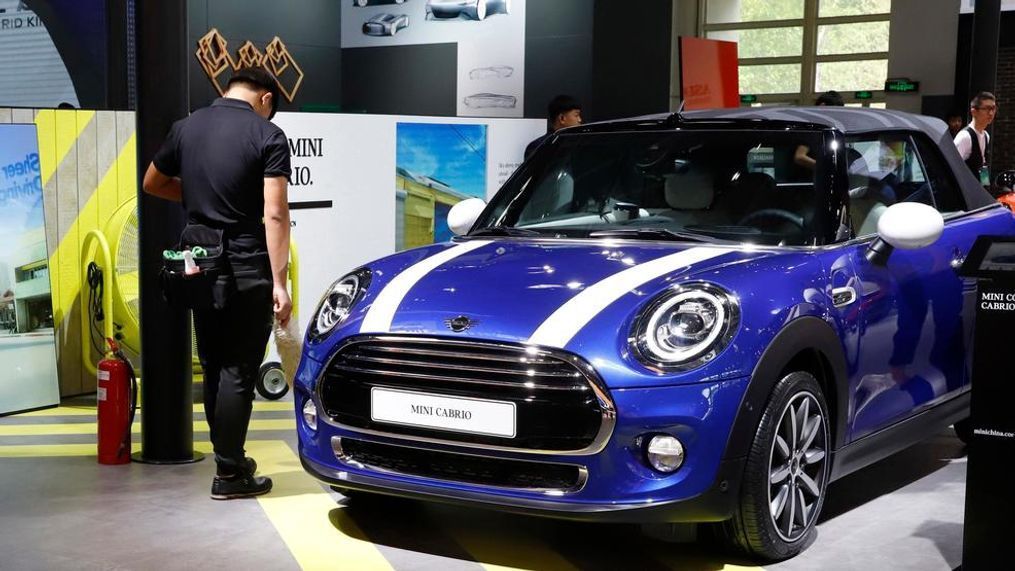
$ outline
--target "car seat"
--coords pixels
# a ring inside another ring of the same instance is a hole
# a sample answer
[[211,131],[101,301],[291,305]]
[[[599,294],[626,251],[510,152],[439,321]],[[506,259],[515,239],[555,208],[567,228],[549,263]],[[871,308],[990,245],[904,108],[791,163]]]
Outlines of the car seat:
[[713,179],[710,172],[702,168],[688,165],[676,171],[664,175],[664,194],[667,205],[674,210],[697,210],[708,209],[712,204],[715,195]]
[[850,147],[847,151],[847,176],[849,188],[849,205],[852,228],[855,236],[863,236],[877,233],[877,221],[884,212],[894,201],[887,188],[872,177],[866,161],[862,155]]

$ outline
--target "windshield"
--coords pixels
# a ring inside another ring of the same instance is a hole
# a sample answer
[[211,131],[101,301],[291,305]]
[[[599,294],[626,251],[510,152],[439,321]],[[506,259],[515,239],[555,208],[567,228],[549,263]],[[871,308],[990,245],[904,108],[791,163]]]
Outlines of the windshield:
[[502,188],[475,227],[474,233],[498,231],[510,235],[538,235],[575,238],[614,236],[651,239],[697,239],[775,245],[806,245],[819,243],[820,212],[826,195],[815,181],[828,177],[814,176],[825,161],[820,157],[821,133],[805,131],[687,130],[673,131],[568,134],[545,146]]

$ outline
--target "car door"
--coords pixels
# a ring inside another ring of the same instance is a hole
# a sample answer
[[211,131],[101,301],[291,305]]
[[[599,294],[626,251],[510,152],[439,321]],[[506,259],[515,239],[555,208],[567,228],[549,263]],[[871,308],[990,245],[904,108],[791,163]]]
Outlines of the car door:
[[[1013,216],[997,209],[968,213],[955,179],[936,146],[920,134],[898,133],[847,139],[848,172],[850,183],[850,219],[857,241],[851,253],[857,308],[850,308],[857,319],[857,351],[850,381],[851,440],[870,434],[967,390],[970,379],[967,363],[971,339],[971,319],[976,285],[958,275],[957,268],[980,233],[1010,233]],[[895,250],[885,263],[870,262],[864,254],[876,235],[877,220],[890,205],[915,200],[935,207],[945,218],[944,232],[932,246],[915,250]]]

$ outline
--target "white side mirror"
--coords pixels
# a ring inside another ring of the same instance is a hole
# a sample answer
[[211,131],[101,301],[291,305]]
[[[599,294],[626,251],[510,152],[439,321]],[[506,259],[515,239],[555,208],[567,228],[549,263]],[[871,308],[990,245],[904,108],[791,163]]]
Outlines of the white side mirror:
[[926,204],[914,202],[904,202],[895,204],[887,208],[878,220],[877,229],[879,237],[893,247],[908,250],[921,248],[931,245],[941,236],[944,226],[943,217],[936,209]]
[[454,205],[449,212],[447,218],[448,225],[451,231],[456,235],[462,235],[469,231],[486,206],[486,202],[478,198],[469,198]]

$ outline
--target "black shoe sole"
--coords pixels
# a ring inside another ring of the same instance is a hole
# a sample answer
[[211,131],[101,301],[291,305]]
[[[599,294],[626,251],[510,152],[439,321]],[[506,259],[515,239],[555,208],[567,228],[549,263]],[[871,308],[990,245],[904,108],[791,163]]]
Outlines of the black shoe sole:
[[210,498],[214,500],[227,500],[254,497],[267,494],[271,491],[270,487],[266,489],[252,492],[240,492],[229,494],[211,494]]

